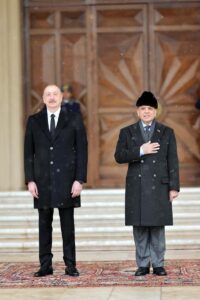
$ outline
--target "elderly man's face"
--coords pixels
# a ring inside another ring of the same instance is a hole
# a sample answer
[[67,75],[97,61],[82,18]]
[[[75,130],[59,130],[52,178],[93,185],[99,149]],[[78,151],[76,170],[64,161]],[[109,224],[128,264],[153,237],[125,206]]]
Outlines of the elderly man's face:
[[155,119],[157,111],[156,109],[150,106],[146,106],[145,105],[138,107],[137,112],[137,114],[141,121],[142,120],[145,124],[149,124],[150,123]]
[[59,88],[55,85],[48,85],[44,90],[43,97],[43,101],[46,105],[49,110],[53,112],[55,112],[61,105],[62,100],[62,96],[63,96]]

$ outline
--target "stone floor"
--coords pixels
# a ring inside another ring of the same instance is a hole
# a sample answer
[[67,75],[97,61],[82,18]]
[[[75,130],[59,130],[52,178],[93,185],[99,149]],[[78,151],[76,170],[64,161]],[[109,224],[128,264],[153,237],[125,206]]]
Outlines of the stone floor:
[[[0,289],[0,300],[66,300],[70,299],[79,300],[142,300],[167,300],[171,299],[176,300],[200,300],[200,287],[188,287],[184,286],[185,287],[114,287],[92,288],[53,288],[15,289]],[[134,253],[129,251],[105,251],[98,252],[93,251],[89,252],[77,252],[77,261],[100,260],[119,260],[134,259]],[[0,252],[0,261],[11,261],[15,262],[24,261],[37,261],[37,253],[6,253]],[[200,259],[200,249],[194,250],[168,250],[166,254],[166,259],[175,259],[179,258],[188,259]],[[58,261],[62,260],[62,253],[58,252],[54,256],[54,261]]]
[[154,287],[149,288],[143,287],[106,287],[104,288],[80,288],[74,289],[54,288],[48,289],[44,288],[36,289],[4,289],[0,290],[0,299],[3,300],[63,300],[87,300],[144,300],[167,300],[171,299],[176,300],[200,300],[200,287],[169,287],[171,288],[163,287],[162,288],[158,287],[154,288]]

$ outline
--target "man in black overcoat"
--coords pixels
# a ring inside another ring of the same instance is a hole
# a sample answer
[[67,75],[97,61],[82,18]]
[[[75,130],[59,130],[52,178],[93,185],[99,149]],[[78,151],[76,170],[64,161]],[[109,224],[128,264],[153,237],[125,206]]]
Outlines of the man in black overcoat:
[[150,273],[150,266],[152,265],[154,274],[162,276],[167,274],[164,265],[165,241],[165,225],[173,225],[172,206],[172,200],[178,196],[179,188],[179,171],[176,142],[174,133],[172,129],[156,121],[155,119],[158,106],[157,100],[151,92],[145,91],[138,99],[136,103],[139,121],[127,127],[121,129],[115,152],[115,158],[118,163],[128,163],[128,170],[126,178],[125,213],[125,221],[126,225],[132,225],[136,249],[136,260],[138,267],[135,273],[136,276],[146,275]]
[[51,250],[52,246],[52,225],[54,208],[58,208],[60,219],[63,244],[64,262],[66,266],[65,271],[65,275],[76,276],[80,275],[76,267],[75,244],[74,221],[74,207],[80,207],[80,195],[82,188],[82,184],[86,182],[87,164],[87,141],[85,129],[82,120],[81,115],[70,111],[61,107],[62,98],[62,94],[59,88],[55,85],[49,85],[44,90],[43,96],[44,108],[39,112],[33,115],[28,118],[25,136],[24,153],[25,180],[29,190],[34,198],[34,208],[38,209],[39,217],[39,251],[40,269],[33,275],[37,277],[53,274],[52,261],[53,254]]

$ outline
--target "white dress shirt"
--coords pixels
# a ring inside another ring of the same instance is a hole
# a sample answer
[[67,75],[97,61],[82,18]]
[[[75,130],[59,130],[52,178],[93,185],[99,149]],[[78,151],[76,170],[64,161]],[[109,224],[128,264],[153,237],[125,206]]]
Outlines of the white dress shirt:
[[57,125],[59,116],[61,108],[60,108],[55,112],[50,112],[47,108],[47,113],[48,123],[49,131],[50,129],[51,115],[54,114],[55,116],[54,121],[55,119],[55,128]]

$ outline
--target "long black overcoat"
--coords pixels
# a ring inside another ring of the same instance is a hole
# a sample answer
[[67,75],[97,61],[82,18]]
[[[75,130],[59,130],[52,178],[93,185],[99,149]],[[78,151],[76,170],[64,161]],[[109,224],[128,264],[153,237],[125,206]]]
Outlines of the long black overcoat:
[[37,184],[39,195],[39,199],[34,199],[34,208],[53,208],[58,207],[62,208],[75,207],[80,207],[80,197],[72,198],[71,193],[72,183],[76,180],[86,182],[87,166],[87,141],[85,129],[82,120],[81,115],[62,108],[59,117],[55,132],[54,138],[52,140],[48,127],[47,112],[46,105],[43,110],[33,115],[28,118],[25,136],[24,151],[25,183],[33,181]]
[[125,221],[126,225],[145,226],[156,226],[171,225],[173,224],[172,205],[169,199],[169,191],[174,190],[179,191],[179,172],[177,152],[175,136],[172,129],[160,123],[156,122],[154,132],[150,142],[158,142],[160,145],[160,149],[158,153],[140,156],[140,146],[145,143],[140,129],[139,122],[136,123],[122,129],[121,129],[115,153],[115,158],[118,163],[128,163],[128,170],[126,180],[125,211]]

